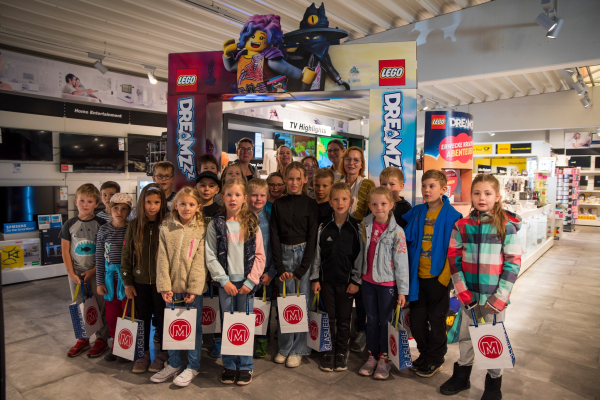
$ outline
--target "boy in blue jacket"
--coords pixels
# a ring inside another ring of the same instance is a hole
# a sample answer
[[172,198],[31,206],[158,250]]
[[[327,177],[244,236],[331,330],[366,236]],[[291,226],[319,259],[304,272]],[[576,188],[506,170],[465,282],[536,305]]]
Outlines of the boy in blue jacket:
[[448,197],[444,195],[447,189],[447,179],[445,173],[439,170],[428,170],[423,174],[421,189],[424,203],[416,206],[402,216],[407,223],[405,230],[410,268],[409,295],[407,299],[410,303],[410,328],[420,354],[413,364],[413,369],[420,377],[430,377],[442,370],[445,355],[447,351],[446,326],[446,317],[449,306],[449,296],[448,287],[451,277],[447,256],[448,247],[453,227],[462,216],[450,203]]

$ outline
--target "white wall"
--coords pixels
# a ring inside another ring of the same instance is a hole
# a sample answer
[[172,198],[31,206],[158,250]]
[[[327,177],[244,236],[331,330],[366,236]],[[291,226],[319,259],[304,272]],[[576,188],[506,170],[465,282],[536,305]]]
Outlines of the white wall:
[[110,180],[115,181],[121,186],[121,191],[132,194],[135,200],[137,182],[137,178],[146,175],[142,173],[60,173],[59,140],[59,132],[90,134],[124,137],[129,133],[160,136],[166,128],[153,127],[82,120],[0,111],[0,127],[43,130],[51,130],[53,134],[54,162],[29,162],[21,161],[21,173],[13,173],[14,161],[0,161],[0,186],[67,186],[69,197],[69,217],[75,216],[74,193],[81,184],[88,183],[93,183],[99,188],[102,182]]

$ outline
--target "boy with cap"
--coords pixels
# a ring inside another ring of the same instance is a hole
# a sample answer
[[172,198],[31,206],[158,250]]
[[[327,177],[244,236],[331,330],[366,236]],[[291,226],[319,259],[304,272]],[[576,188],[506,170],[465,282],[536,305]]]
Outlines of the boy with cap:
[[220,192],[221,186],[221,182],[213,171],[203,171],[198,177],[196,183],[196,188],[200,194],[202,207],[202,213],[205,218],[212,218],[221,209],[221,205],[214,201],[215,196]]

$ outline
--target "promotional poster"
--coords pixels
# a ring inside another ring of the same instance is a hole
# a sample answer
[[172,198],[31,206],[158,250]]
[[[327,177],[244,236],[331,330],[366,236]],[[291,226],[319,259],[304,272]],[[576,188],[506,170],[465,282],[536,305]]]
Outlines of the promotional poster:
[[424,170],[449,168],[458,169],[472,169],[473,151],[473,117],[471,114],[455,111],[439,111],[427,111],[425,117],[424,150]]
[[1,50],[0,61],[0,80],[7,85],[9,91],[47,96],[63,100],[73,100],[98,105],[111,105],[129,108],[165,112],[167,104],[167,84],[162,82],[152,85],[147,78],[126,75],[109,71],[104,74],[94,68],[71,64],[3,50]]

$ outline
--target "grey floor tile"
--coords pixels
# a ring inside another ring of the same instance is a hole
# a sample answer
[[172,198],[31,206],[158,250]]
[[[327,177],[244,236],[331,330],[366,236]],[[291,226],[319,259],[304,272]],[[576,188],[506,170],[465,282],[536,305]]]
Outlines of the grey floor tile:
[[6,396],[7,400],[21,400],[24,398],[21,394],[10,382],[6,382]]

